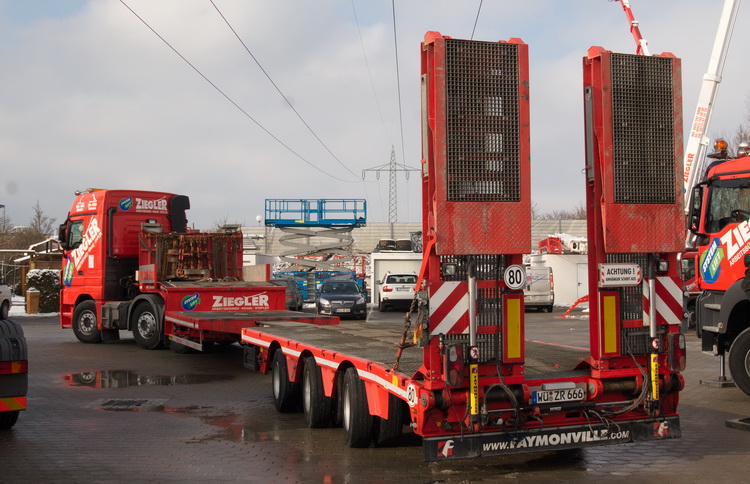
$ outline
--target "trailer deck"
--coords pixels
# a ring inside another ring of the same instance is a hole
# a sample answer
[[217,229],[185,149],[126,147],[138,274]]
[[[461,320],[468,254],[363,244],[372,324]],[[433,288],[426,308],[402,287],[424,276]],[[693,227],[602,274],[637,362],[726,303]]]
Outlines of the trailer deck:
[[[313,347],[332,353],[346,355],[380,364],[391,369],[396,361],[396,356],[403,329],[402,324],[384,324],[361,322],[344,322],[340,324],[319,325],[279,320],[266,320],[261,322],[261,326],[245,328],[242,335],[250,335],[254,332],[266,334],[295,342],[308,347]],[[588,350],[581,348],[551,344],[527,340],[525,371],[526,379],[565,378],[589,375],[588,370],[576,370],[576,368],[589,354]],[[414,346],[404,349],[399,364],[399,371],[410,378],[418,371],[423,361],[422,348]]]

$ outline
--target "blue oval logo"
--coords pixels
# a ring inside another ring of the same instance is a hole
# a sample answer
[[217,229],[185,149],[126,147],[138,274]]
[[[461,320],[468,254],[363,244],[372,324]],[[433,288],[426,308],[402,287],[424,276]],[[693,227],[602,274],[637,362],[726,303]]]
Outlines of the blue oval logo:
[[132,197],[127,197],[120,200],[119,205],[120,209],[124,211],[128,211],[132,206],[133,205],[133,201]]
[[720,244],[720,240],[717,238],[713,238],[711,243],[701,256],[700,261],[700,271],[703,278],[706,283],[711,284],[718,280],[721,270],[721,262],[724,257],[724,251]]
[[63,272],[63,284],[68,287],[72,286],[73,279],[74,273],[74,265],[70,257],[68,257],[66,263],[65,268]]
[[188,296],[186,296],[182,299],[181,304],[182,308],[187,311],[192,311],[197,307],[200,302],[200,298],[198,293]]

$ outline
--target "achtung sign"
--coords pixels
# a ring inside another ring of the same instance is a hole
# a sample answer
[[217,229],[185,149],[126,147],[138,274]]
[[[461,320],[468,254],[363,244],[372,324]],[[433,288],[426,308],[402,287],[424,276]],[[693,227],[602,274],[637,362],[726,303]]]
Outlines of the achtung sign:
[[604,264],[599,264],[599,279],[598,283],[599,287],[611,287],[634,286],[640,285],[642,281],[642,273],[640,265],[636,264],[620,264],[606,263]]

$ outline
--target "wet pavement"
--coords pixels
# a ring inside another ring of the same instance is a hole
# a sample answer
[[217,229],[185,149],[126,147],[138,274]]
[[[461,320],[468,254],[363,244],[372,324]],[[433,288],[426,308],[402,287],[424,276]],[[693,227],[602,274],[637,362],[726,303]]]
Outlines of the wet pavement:
[[[680,405],[683,439],[600,447],[571,451],[537,453],[424,464],[420,439],[408,435],[400,447],[353,449],[345,447],[341,429],[307,429],[301,413],[277,414],[271,398],[270,377],[243,369],[241,348],[236,345],[204,354],[177,355],[167,350],[143,351],[129,337],[110,344],[85,345],[78,342],[70,330],[60,330],[55,317],[15,317],[23,325],[28,341],[30,358],[28,407],[12,430],[0,432],[0,482],[81,482],[212,481],[357,483],[364,482],[549,482],[561,481],[716,482],[750,482],[750,431],[727,426],[726,422],[750,417],[750,399],[735,388],[715,388],[698,384],[718,376],[718,359],[699,352],[699,340],[688,334],[688,365]],[[588,322],[585,313],[564,319],[545,313],[527,313],[527,339],[586,346]],[[373,324],[402,324],[400,314],[374,312],[368,319]]]

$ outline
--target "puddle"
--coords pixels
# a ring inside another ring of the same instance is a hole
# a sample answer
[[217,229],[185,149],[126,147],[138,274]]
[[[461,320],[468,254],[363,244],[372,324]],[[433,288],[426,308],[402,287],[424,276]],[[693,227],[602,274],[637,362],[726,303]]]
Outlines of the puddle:
[[145,375],[126,370],[104,370],[100,371],[83,372],[64,375],[63,380],[71,386],[97,388],[122,388],[136,386],[155,385],[164,386],[177,385],[198,384],[231,379],[233,377],[226,375],[190,374],[169,376],[161,375]]

